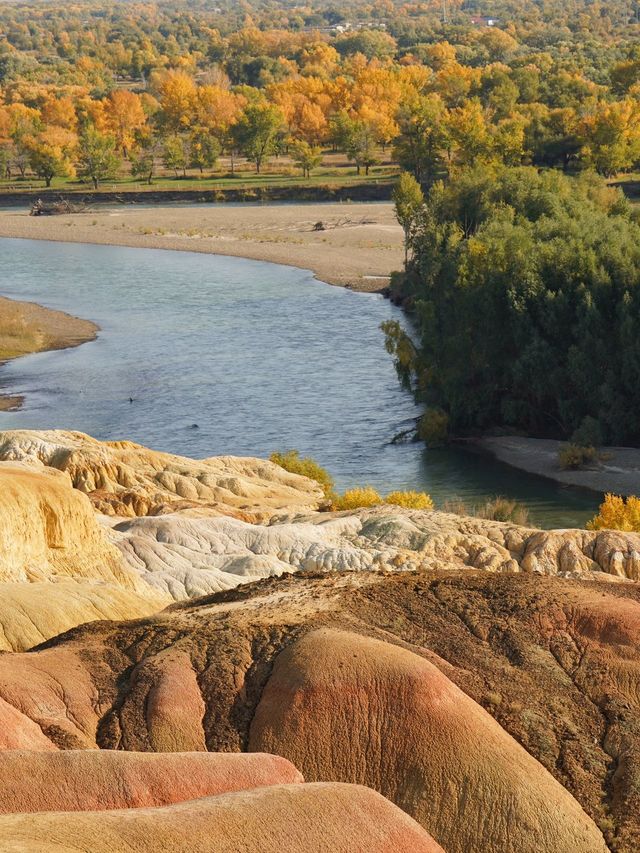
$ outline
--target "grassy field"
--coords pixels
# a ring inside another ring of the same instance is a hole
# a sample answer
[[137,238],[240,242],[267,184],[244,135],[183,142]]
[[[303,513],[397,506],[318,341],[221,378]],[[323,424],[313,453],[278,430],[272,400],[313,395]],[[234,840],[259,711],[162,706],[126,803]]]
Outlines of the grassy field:
[[[221,160],[217,171],[202,174],[189,169],[186,176],[178,176],[161,169],[151,183],[132,177],[125,170],[119,178],[103,181],[99,188],[105,192],[122,191],[210,191],[230,189],[250,190],[266,187],[303,187],[324,186],[339,187],[378,182],[387,183],[394,180],[399,173],[399,167],[388,161],[371,168],[367,176],[363,169],[359,176],[354,166],[344,159],[343,155],[328,154],[320,167],[316,169],[310,177],[303,177],[287,157],[277,158],[264,167],[261,173],[257,174],[253,165],[245,161],[237,162],[233,173],[228,160]],[[46,188],[43,180],[29,176],[0,180],[0,192],[26,192]],[[50,190],[69,192],[94,192],[91,182],[65,178],[53,178]]]

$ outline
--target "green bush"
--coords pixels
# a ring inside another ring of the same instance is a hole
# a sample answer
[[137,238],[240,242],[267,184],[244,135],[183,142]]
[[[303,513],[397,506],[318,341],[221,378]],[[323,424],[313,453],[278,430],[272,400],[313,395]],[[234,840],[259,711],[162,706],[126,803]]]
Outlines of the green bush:
[[448,439],[448,416],[442,409],[434,408],[429,408],[422,416],[418,424],[417,433],[418,438],[424,441],[430,447],[437,447],[446,444]]
[[579,426],[572,435],[570,440],[572,444],[584,447],[598,447],[602,445],[603,441],[602,428],[598,420],[590,416],[584,417]]
[[578,470],[590,464],[593,464],[597,459],[597,450],[592,446],[584,446],[570,443],[560,448],[558,455],[558,459],[560,466],[563,470]]

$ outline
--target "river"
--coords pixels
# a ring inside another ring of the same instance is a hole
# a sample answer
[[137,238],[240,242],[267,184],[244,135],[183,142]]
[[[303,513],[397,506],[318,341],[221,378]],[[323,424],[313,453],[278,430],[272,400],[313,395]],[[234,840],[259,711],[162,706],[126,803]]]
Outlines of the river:
[[0,414],[0,428],[60,428],[80,430],[101,439],[127,438],[160,450],[197,457],[222,454],[267,456],[274,450],[298,449],[303,455],[311,455],[332,472],[339,488],[368,483],[382,491],[408,487],[428,491],[438,504],[455,497],[472,506],[500,493],[526,503],[532,521],[544,527],[581,525],[596,512],[598,496],[529,476],[489,459],[456,449],[426,451],[421,444],[391,444],[392,437],[412,425],[419,412],[411,396],[400,388],[378,326],[384,320],[402,316],[400,311],[379,295],[356,293],[316,281],[309,272],[262,262],[193,253],[7,239],[0,240],[1,294],[32,301],[95,321],[102,328],[97,340],[75,349],[27,356],[1,368],[4,388],[27,397],[22,411]]

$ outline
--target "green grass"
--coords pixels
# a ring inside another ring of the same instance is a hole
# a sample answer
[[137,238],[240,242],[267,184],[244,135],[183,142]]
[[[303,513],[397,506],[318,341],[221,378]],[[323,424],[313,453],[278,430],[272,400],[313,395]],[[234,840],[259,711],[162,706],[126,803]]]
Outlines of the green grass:
[[[247,190],[265,187],[307,187],[322,186],[339,187],[380,182],[385,183],[394,180],[398,173],[398,169],[391,166],[371,168],[369,175],[357,175],[354,169],[320,169],[309,178],[305,178],[301,175],[271,171],[260,174],[243,170],[232,176],[228,173],[201,176],[193,174],[177,178],[166,175],[157,176],[150,185],[143,181],[126,176],[103,182],[100,186],[99,191],[109,192],[115,190],[156,191],[160,190],[175,191],[191,190],[196,191],[213,191],[217,189],[236,189]],[[44,182],[34,178],[28,177],[22,179],[0,180],[0,191],[27,192],[39,189],[46,190]],[[79,181],[55,177],[48,191],[81,192],[94,192],[92,184]]]

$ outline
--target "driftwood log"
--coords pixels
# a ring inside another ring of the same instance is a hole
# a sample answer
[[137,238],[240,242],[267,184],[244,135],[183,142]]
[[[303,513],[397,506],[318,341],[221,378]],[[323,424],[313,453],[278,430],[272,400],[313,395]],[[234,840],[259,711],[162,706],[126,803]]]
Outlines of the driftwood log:
[[78,213],[87,211],[89,206],[85,203],[74,203],[65,199],[61,199],[57,201],[46,202],[41,199],[37,199],[31,206],[30,215],[35,216],[62,215],[72,213]]

